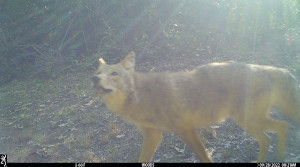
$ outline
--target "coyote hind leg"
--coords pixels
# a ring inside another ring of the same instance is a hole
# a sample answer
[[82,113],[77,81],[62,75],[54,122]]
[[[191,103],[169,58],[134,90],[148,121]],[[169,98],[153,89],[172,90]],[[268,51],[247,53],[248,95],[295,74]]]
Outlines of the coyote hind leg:
[[288,123],[284,121],[280,121],[273,119],[269,118],[271,119],[267,119],[264,123],[265,123],[265,125],[264,129],[267,131],[273,131],[277,133],[278,140],[277,147],[277,152],[279,160],[281,160],[281,161],[285,158],[286,146],[288,131]]
[[246,130],[250,135],[256,139],[259,145],[260,149],[258,157],[257,162],[264,162],[267,156],[268,151],[271,143],[271,139],[268,135],[263,132],[266,131],[272,131],[276,132],[278,136],[278,140],[277,151],[279,160],[283,160],[285,156],[286,141],[287,139],[288,126],[286,122],[282,121],[275,120],[271,118],[258,119],[258,117],[254,123],[252,118],[251,120],[253,121],[245,126],[245,124],[238,124]]

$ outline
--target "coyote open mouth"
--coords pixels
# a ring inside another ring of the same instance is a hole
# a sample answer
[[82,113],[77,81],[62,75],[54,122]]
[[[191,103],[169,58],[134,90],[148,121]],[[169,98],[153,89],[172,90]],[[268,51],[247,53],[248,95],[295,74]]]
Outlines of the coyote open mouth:
[[99,85],[94,85],[94,87],[100,94],[104,94],[112,92],[112,89],[106,89],[103,87]]

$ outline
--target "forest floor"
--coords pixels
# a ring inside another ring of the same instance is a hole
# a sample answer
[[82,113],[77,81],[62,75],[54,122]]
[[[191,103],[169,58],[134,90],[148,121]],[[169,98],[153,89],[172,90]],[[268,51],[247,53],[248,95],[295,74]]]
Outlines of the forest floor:
[[[118,116],[109,111],[101,101],[94,93],[89,78],[94,74],[90,72],[73,73],[63,74],[55,79],[48,79],[44,80],[38,79],[16,80],[0,88],[0,154],[8,154],[8,162],[137,162],[141,148],[142,140],[142,136],[135,126],[123,120]],[[200,129],[199,131],[203,137],[208,150],[215,162],[251,162],[257,159],[259,149],[257,141],[235,124],[233,120],[229,119],[223,123]],[[164,138],[154,156],[153,162],[200,162],[199,158],[195,155],[189,147],[177,136],[171,133],[163,133]],[[298,129],[294,123],[290,124],[287,146],[287,155],[285,161],[290,162],[300,161],[300,141],[299,126]],[[272,162],[277,161],[276,146],[277,137],[276,133],[268,132],[273,140],[267,156],[267,161]],[[169,68],[174,66],[159,68],[159,64],[155,69],[145,62],[144,64],[137,64],[137,71],[161,71],[168,70],[173,71]],[[185,69],[190,69],[203,62],[191,60],[175,65],[182,66],[186,64],[191,65]],[[280,114],[273,112],[272,116],[279,119],[283,119]],[[179,60],[175,62],[183,62]]]

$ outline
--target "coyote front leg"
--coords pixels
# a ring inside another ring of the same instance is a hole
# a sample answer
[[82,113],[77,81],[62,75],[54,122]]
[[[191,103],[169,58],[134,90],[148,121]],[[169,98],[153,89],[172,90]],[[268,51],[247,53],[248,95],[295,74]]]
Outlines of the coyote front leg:
[[151,162],[151,161],[156,150],[158,146],[162,140],[162,132],[158,130],[154,129],[147,128],[141,127],[139,127],[140,130],[143,135],[143,143],[141,152],[139,160],[139,162]]

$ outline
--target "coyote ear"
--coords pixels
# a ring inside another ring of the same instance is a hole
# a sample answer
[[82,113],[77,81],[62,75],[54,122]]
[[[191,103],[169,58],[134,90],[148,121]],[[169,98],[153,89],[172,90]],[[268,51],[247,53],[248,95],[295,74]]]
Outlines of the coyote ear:
[[133,69],[135,66],[135,54],[132,50],[121,62],[120,64],[126,69]]
[[98,59],[99,65],[100,66],[107,65],[107,63],[103,60],[105,59],[102,58]]

